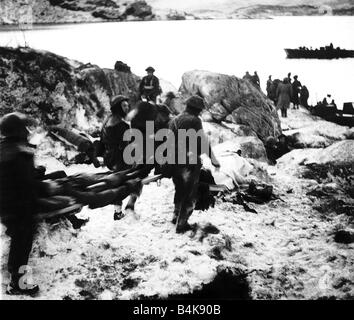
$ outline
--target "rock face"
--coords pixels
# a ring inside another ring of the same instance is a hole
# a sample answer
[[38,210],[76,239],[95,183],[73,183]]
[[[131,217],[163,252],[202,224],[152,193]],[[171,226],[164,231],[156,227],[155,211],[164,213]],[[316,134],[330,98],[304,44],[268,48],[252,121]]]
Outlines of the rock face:
[[345,140],[343,141],[337,142],[328,147],[321,150],[315,154],[308,161],[311,162],[322,164],[334,163],[338,165],[341,164],[354,164],[354,140]]
[[45,125],[63,124],[72,125],[88,131],[93,131],[100,126],[100,122],[109,108],[110,97],[119,94],[127,95],[133,104],[137,99],[137,93],[139,78],[132,73],[120,72],[108,69],[102,69],[97,66],[89,64],[84,64],[47,52],[34,50],[27,48],[14,49],[10,48],[0,48],[0,115],[17,110],[29,114],[39,120]]
[[251,128],[263,142],[269,136],[278,136],[281,132],[280,121],[276,109],[270,100],[260,91],[250,83],[234,76],[232,76],[204,71],[195,70],[195,71],[186,72],[182,77],[182,84],[179,91],[186,97],[196,94],[203,97],[207,104],[207,108],[213,118],[217,121],[221,121],[225,120],[232,123],[245,125]]
[[291,114],[290,117],[282,119],[282,129],[284,134],[288,136],[296,148],[324,148],[329,146],[335,142],[347,139],[352,139],[354,130],[347,127],[323,120],[319,117],[310,114],[308,110],[302,108]]
[[148,19],[150,20],[154,17],[151,6],[144,1],[137,1],[129,2],[129,1],[119,4],[115,1],[109,0],[100,0],[96,1],[84,0],[75,1],[65,0],[49,0],[53,6],[58,6],[65,9],[73,11],[79,11],[90,12],[94,18],[101,18],[107,20],[127,20],[129,16],[134,20],[141,20]]
[[242,125],[229,124],[227,123],[218,124],[210,122],[204,122],[203,125],[204,130],[209,137],[211,144],[214,148],[216,150],[222,145],[226,146],[230,152],[237,152],[237,150],[241,150],[243,157],[255,159],[261,161],[267,161],[266,151],[262,142],[257,136],[249,127]]

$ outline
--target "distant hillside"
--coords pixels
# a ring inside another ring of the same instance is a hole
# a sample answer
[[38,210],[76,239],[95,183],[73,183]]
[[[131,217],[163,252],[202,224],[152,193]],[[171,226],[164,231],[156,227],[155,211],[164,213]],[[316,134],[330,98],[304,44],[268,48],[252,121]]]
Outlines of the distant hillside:
[[143,1],[133,0],[16,0],[0,0],[0,24],[53,23],[68,23],[114,21],[170,20],[195,19],[253,18],[270,18],[275,16],[290,15],[354,15],[354,0],[337,0],[333,1],[323,0],[295,0],[291,1],[277,0],[162,0],[149,0]]

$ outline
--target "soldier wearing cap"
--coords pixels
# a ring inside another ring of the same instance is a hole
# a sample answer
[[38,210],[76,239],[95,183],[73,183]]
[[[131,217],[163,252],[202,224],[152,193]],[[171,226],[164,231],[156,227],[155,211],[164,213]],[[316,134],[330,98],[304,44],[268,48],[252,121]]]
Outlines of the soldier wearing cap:
[[[201,161],[200,156],[203,151],[202,145],[207,146],[208,155],[216,169],[220,167],[219,163],[212,152],[210,144],[203,130],[201,119],[198,117],[205,107],[203,99],[198,96],[191,96],[186,102],[186,107],[185,111],[173,119],[170,123],[170,129],[175,140],[176,152],[175,151],[176,158],[174,164],[168,164],[168,171],[173,180],[175,187],[173,223],[176,224],[176,232],[180,233],[189,229],[188,220],[194,209],[196,201],[196,196],[201,166]],[[199,134],[202,139],[197,139],[197,146],[192,147],[188,141],[183,142],[179,140],[178,136],[179,130],[188,130],[193,129],[197,135]],[[179,152],[188,155],[185,162],[180,163],[178,157]]]
[[28,144],[28,136],[29,132],[26,126],[32,124],[30,119],[20,113],[11,113],[4,116],[0,121],[0,131],[1,135],[0,146],[0,214],[1,222],[5,225],[7,229],[6,233],[10,236],[11,240],[8,259],[8,270],[11,276],[11,281],[7,288],[7,294],[34,294],[39,290],[38,286],[24,282],[24,275],[32,247],[33,238],[35,230],[34,216],[37,211],[37,192],[39,189],[39,182],[36,178],[36,173],[34,165],[34,155],[32,147]]
[[[129,166],[124,162],[123,155],[124,150],[128,143],[123,140],[124,133],[131,128],[125,119],[130,110],[129,99],[122,95],[118,95],[111,100],[111,113],[104,122],[101,132],[101,140],[104,150],[103,152],[104,164],[111,170],[119,171],[127,169]],[[121,201],[115,205],[114,219],[117,220],[123,217],[121,209]]]
[[159,82],[159,79],[153,74],[156,70],[152,67],[150,65],[145,71],[147,72],[147,76],[143,77],[140,83],[139,88],[139,92],[142,99],[146,99],[147,101],[151,101],[155,103],[156,103],[156,99],[159,94],[161,94],[161,90]]

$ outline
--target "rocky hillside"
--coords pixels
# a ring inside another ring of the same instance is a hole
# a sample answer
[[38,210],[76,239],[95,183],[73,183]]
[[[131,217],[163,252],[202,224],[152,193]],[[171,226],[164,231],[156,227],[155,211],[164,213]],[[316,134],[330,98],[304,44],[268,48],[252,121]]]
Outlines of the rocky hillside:
[[44,125],[62,124],[75,126],[83,130],[94,131],[100,124],[105,115],[106,110],[109,110],[109,101],[112,96],[122,94],[129,96],[132,102],[136,101],[139,78],[130,72],[120,72],[109,69],[102,69],[95,65],[85,64],[56,55],[49,52],[37,51],[27,48],[0,48],[0,115],[14,110],[21,111],[41,120]]
[[354,11],[353,1],[348,0],[315,0],[309,1],[297,0],[289,2],[281,0],[218,0],[210,0],[206,1],[196,0],[185,0],[181,1],[169,0],[82,0],[75,1],[70,0],[2,0],[0,4],[0,24],[51,23],[74,23],[85,22],[147,20],[166,20],[245,18],[268,18],[276,16],[290,15],[353,15]]
[[[122,94],[129,96],[132,106],[137,101],[139,78],[128,70],[125,72],[108,69],[102,69],[97,66],[67,59],[49,52],[37,51],[27,48],[0,48],[0,115],[16,110],[26,113],[39,120],[44,129],[49,125],[61,124],[70,127],[75,127],[93,134],[100,128],[109,106],[110,98],[115,95]],[[217,74],[205,71],[191,71],[184,74],[180,90],[173,89],[166,81],[161,80],[161,86],[164,92],[163,99],[167,91],[174,91],[176,98],[172,99],[171,105],[180,111],[184,109],[184,100],[195,93],[205,98],[208,110],[203,116],[205,121],[204,126],[211,139],[213,145],[232,140],[233,144],[243,151],[245,156],[255,159],[266,161],[266,157],[263,142],[267,136],[277,136],[281,133],[280,122],[274,106],[267,97],[250,83],[232,76]]]
[[151,20],[155,18],[151,7],[144,1],[128,0],[124,1],[120,0],[99,0],[95,1],[89,0],[81,0],[77,1],[67,0],[27,0],[23,1],[17,0],[3,0],[0,4],[0,24],[51,23],[70,23],[93,22],[112,21]]

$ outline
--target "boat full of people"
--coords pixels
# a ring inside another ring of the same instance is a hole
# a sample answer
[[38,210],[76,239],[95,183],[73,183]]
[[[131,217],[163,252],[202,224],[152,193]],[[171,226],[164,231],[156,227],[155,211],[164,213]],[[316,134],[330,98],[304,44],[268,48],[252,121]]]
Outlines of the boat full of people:
[[342,110],[338,109],[333,99],[331,102],[327,99],[332,97],[328,94],[326,99],[325,97],[322,102],[318,102],[316,106],[310,108],[311,114],[318,116],[324,119],[338,124],[347,126],[354,127],[354,102],[347,102],[343,103],[343,107]]
[[294,49],[286,48],[284,49],[287,55],[287,58],[292,59],[329,59],[350,58],[354,58],[354,50],[348,50],[339,48],[341,47],[334,48],[332,43],[328,46],[322,47],[314,49],[305,47],[301,47]]

